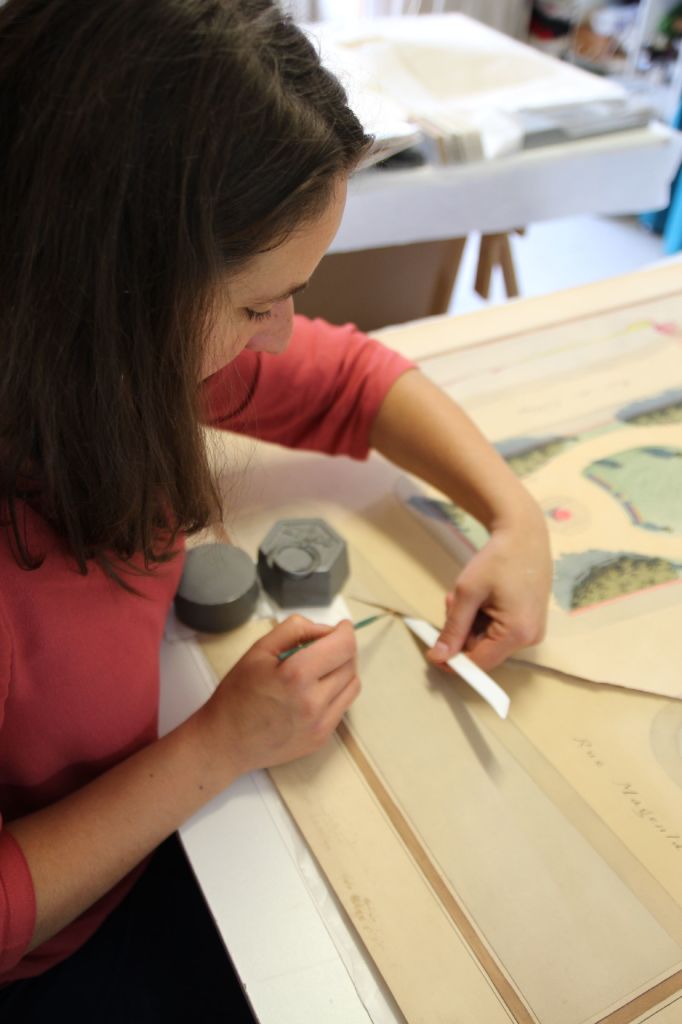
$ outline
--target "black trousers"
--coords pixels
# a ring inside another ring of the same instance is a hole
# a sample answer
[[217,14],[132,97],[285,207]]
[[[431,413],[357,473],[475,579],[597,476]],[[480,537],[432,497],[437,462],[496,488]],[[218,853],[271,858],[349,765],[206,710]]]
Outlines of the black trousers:
[[66,960],[34,978],[20,980],[0,989],[0,1021],[4,1024],[46,1024],[59,1020],[69,1024],[218,1024],[256,1024],[178,840],[174,835],[157,849],[146,870],[129,894],[87,943]]

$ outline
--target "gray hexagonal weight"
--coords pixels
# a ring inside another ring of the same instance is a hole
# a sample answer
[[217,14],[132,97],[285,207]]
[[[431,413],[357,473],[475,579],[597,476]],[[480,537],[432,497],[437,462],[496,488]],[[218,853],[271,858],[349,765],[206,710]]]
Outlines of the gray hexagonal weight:
[[321,518],[302,518],[278,520],[260,545],[258,556],[258,570],[263,588],[283,607],[328,605],[349,576],[349,563],[346,543],[340,535]]

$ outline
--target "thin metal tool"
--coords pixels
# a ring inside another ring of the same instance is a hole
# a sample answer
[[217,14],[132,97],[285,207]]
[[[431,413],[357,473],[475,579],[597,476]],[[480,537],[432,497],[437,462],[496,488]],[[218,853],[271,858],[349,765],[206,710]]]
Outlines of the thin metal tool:
[[[304,649],[314,644],[317,640],[312,640],[296,646],[283,652],[280,652],[277,656],[279,661],[283,661],[299,651]],[[380,619],[387,617],[387,611],[361,620],[353,624],[353,629],[356,631],[365,627],[375,622]]]

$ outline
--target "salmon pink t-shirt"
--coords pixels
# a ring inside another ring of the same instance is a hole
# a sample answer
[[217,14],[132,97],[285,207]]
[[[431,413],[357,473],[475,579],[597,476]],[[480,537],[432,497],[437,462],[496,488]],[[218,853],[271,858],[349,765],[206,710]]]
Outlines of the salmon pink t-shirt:
[[[51,939],[27,954],[35,923],[35,895],[29,867],[19,846],[2,824],[31,813],[65,796],[156,739],[159,692],[159,649],[166,616],[182,573],[183,553],[133,582],[142,596],[130,595],[94,564],[81,576],[63,541],[37,512],[22,504],[29,549],[44,556],[42,567],[31,572],[16,565],[7,531],[0,527],[0,984],[39,973],[68,956],[84,942],[127,893],[142,869],[142,864],[88,910]],[[413,364],[349,326],[338,327],[297,317],[292,340],[286,352],[276,355],[246,351],[202,384],[206,420],[213,425],[285,445],[363,458],[368,454],[370,429],[387,390]]]

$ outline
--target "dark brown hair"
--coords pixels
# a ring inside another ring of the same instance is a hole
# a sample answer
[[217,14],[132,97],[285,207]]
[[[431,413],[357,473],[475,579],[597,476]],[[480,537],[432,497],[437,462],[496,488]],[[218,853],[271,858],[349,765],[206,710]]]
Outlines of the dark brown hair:
[[0,11],[0,503],[19,561],[28,568],[37,566],[19,522],[18,499],[29,492],[65,540],[83,573],[91,557],[110,567],[141,553],[146,566],[168,557],[177,530],[193,531],[207,524],[218,508],[201,431],[198,384],[207,319],[215,284],[323,209],[338,175],[352,170],[369,142],[335,78],[322,68],[313,46],[276,4],[267,0],[9,0]]

